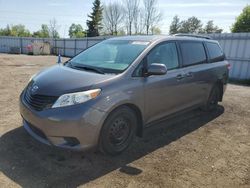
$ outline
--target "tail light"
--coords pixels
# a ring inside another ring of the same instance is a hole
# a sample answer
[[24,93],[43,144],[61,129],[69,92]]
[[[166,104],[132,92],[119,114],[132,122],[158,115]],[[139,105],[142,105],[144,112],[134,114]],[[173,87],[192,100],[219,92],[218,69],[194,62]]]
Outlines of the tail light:
[[231,68],[231,66],[228,62],[227,67],[229,71]]

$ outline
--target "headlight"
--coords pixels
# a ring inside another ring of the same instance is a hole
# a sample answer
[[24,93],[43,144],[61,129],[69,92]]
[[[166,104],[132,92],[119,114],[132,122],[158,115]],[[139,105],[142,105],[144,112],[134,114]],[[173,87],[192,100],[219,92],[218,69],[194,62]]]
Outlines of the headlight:
[[29,82],[37,75],[37,74],[38,73],[34,74],[30,77]]
[[61,95],[57,100],[52,107],[53,108],[68,106],[78,104],[83,103],[87,101],[95,98],[100,94],[101,90],[102,89],[94,89],[92,90],[85,91],[83,92],[79,92],[67,94]]

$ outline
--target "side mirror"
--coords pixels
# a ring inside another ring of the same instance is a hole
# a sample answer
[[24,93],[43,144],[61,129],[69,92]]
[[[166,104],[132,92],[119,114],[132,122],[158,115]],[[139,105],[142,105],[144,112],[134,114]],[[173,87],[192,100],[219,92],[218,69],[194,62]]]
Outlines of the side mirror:
[[152,64],[151,64],[148,68],[146,76],[155,75],[165,75],[167,72],[167,67],[163,64],[154,63]]

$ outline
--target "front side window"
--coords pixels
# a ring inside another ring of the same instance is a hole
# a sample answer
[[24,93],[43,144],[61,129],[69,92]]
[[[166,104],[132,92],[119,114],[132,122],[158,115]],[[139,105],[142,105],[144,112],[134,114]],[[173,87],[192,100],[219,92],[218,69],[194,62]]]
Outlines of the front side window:
[[179,66],[178,59],[178,55],[176,45],[174,42],[170,42],[168,43],[160,44],[160,45],[156,47],[151,51],[149,53],[147,57],[147,64],[149,65],[154,63],[165,64],[168,70],[174,69],[178,67]]
[[184,66],[188,66],[197,64],[206,62],[206,55],[204,47],[202,43],[203,42],[181,42],[180,45],[181,50],[183,59],[183,64]]
[[206,44],[210,58],[211,61],[213,62],[222,61],[224,60],[224,56],[223,52],[220,47],[217,43],[207,42],[206,43]]
[[91,47],[87,49],[78,55],[73,58],[69,61],[72,66],[83,67],[88,67],[97,68],[103,72],[106,73],[120,73],[124,71],[141,53],[147,46],[150,43],[146,41],[140,41],[118,40],[108,40],[103,42],[102,42]]

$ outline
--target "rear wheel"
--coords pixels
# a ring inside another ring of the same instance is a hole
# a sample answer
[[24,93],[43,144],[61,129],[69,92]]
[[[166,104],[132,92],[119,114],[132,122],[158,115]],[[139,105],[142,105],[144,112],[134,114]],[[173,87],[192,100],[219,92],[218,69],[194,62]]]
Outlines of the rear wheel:
[[218,105],[219,100],[220,96],[220,90],[218,86],[216,84],[212,89],[210,93],[209,97],[203,109],[203,110],[207,111],[211,111],[215,110]]
[[124,106],[119,108],[112,112],[111,113],[106,120],[101,131],[100,139],[99,144],[100,150],[104,153],[112,155],[116,155],[119,154],[125,150],[129,146],[133,139],[135,134],[137,119],[135,114],[133,110],[132,110],[128,107]]

